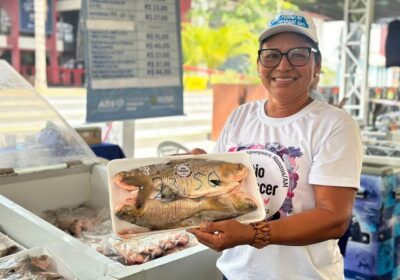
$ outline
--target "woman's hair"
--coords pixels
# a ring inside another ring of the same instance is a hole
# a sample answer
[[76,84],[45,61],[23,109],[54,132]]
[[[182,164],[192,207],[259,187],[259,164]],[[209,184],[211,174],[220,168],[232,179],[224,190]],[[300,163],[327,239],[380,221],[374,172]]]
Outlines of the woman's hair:
[[[308,42],[312,45],[310,46],[317,50],[317,51],[318,52],[314,53],[314,57],[317,64],[322,62],[322,56],[321,52],[319,48],[319,44],[315,42],[308,37],[299,33],[295,33],[301,36]],[[272,36],[268,37],[259,43],[259,49],[261,49],[263,44],[270,38],[274,36],[273,34]]]
[[318,52],[314,53],[314,57],[317,64],[320,64],[322,61],[322,55],[320,50],[319,47],[318,43],[314,42],[310,39],[306,37],[311,44],[313,48],[317,50],[317,51]]

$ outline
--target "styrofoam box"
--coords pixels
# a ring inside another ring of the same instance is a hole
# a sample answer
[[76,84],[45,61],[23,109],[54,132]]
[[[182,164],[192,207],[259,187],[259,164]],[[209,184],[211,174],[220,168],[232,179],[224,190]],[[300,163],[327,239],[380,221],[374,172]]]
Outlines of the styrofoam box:
[[80,279],[94,280],[100,279],[110,271],[115,270],[120,270],[123,266],[98,253],[92,248],[84,244],[77,239],[64,232],[5,197],[0,194],[0,219],[1,231],[26,248],[31,248],[44,246],[54,254],[62,259],[65,265],[72,271],[74,275]]
[[26,247],[39,246],[45,245],[52,252],[58,256],[62,256],[62,260],[68,267],[79,279],[90,280],[109,280],[113,279],[130,280],[142,279],[151,280],[157,280],[161,279],[165,280],[188,279],[196,280],[211,279],[221,279],[221,275],[215,265],[215,263],[220,254],[202,245],[198,245],[145,263],[141,265],[125,266],[108,258],[97,252],[92,248],[83,244],[78,240],[46,222],[35,215],[6,198],[0,195],[0,215],[1,229],[8,235]]
[[109,207],[109,200],[106,169],[105,165],[97,164],[91,168],[80,167],[69,168],[65,170],[49,170],[15,176],[0,177],[0,230],[14,240],[26,248],[30,248],[44,245],[57,256],[62,256],[62,260],[79,279],[91,280],[130,279],[164,280],[187,279],[197,280],[210,279],[220,279],[221,275],[215,265],[216,261],[220,254],[202,245],[198,245],[151,261],[141,265],[125,266],[99,253],[93,248],[85,244],[45,221],[40,216],[43,210],[74,206],[81,204],[94,208]]
[[55,257],[53,253],[52,253],[47,249],[43,247],[33,247],[35,248],[28,249],[6,257],[0,259],[0,268],[5,267],[11,263],[17,262],[25,256],[29,256],[34,257],[43,255],[47,255],[51,261],[50,265],[46,271],[52,272],[56,272],[63,276],[67,280],[77,280],[78,278],[61,262],[59,257]]
[[[143,232],[145,229],[134,224],[121,220],[114,214],[114,210],[120,202],[129,197],[129,192],[116,186],[113,182],[114,175],[122,171],[128,171],[132,169],[138,168],[153,164],[161,164],[166,163],[171,160],[179,160],[183,159],[196,158],[226,161],[226,162],[241,163],[248,167],[249,171],[247,176],[240,187],[240,190],[245,192],[254,198],[257,206],[256,210],[236,218],[239,221],[243,223],[248,223],[260,221],[265,219],[264,203],[258,190],[257,181],[254,173],[250,157],[246,152],[238,152],[236,153],[221,153],[194,155],[175,156],[159,158],[127,159],[118,159],[110,161],[107,166],[107,171],[110,200],[111,215],[113,228],[114,232],[118,234],[123,232],[125,237],[130,235],[135,236],[150,234],[157,232],[166,232],[172,230],[161,230],[147,231]],[[182,227],[179,229],[185,229],[191,227]]]

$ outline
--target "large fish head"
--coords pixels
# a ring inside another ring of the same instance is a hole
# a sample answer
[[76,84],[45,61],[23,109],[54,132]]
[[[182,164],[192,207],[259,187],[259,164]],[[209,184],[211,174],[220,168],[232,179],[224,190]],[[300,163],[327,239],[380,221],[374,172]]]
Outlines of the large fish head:
[[241,182],[248,175],[249,171],[249,170],[244,164],[240,163],[231,163],[227,162],[222,164],[220,168],[221,180],[224,182]]
[[119,219],[127,221],[132,223],[136,223],[137,216],[139,215],[138,210],[132,205],[130,205],[128,201],[124,201],[124,202],[117,206],[114,212],[115,214]]

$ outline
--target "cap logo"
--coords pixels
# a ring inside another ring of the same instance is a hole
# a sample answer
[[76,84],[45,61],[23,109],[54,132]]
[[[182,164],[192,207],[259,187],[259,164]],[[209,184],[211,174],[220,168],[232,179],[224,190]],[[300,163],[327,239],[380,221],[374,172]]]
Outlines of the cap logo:
[[308,29],[309,27],[308,23],[305,17],[296,15],[280,15],[277,17],[269,23],[269,27],[272,27],[285,24],[293,25],[301,27],[306,28]]

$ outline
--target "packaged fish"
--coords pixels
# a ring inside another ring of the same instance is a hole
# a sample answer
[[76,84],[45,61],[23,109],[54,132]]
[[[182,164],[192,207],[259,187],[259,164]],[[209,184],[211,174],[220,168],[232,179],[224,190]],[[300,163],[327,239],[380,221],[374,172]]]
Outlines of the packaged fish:
[[10,255],[14,254],[23,250],[25,250],[25,248],[21,245],[15,241],[13,240],[8,236],[0,232],[0,258]]
[[107,207],[96,209],[89,207],[85,205],[79,205],[74,207],[65,207],[54,209],[49,209],[42,212],[42,218],[64,231],[72,235],[73,236],[80,237],[84,231],[93,231],[97,229],[99,225],[110,219],[110,215],[109,211]]
[[42,247],[33,247],[35,248],[28,249],[7,257],[0,259],[0,279],[56,279],[77,280],[70,270],[63,265],[59,260],[55,259],[47,249]]
[[127,237],[154,233],[160,231],[168,231],[195,227],[204,221],[219,221],[233,218],[244,223],[248,223],[263,220],[265,216],[262,199],[259,193],[256,180],[249,155],[243,151],[236,153],[228,153],[176,156],[157,158],[131,159],[119,159],[108,162],[107,168],[112,225],[115,232],[122,237]]
[[198,244],[196,238],[191,234],[184,231],[175,231],[177,232],[164,233],[160,233],[147,236],[140,236],[137,238],[121,239],[115,239],[111,246],[119,253],[123,260],[123,264],[128,265],[140,264],[180,251]]

